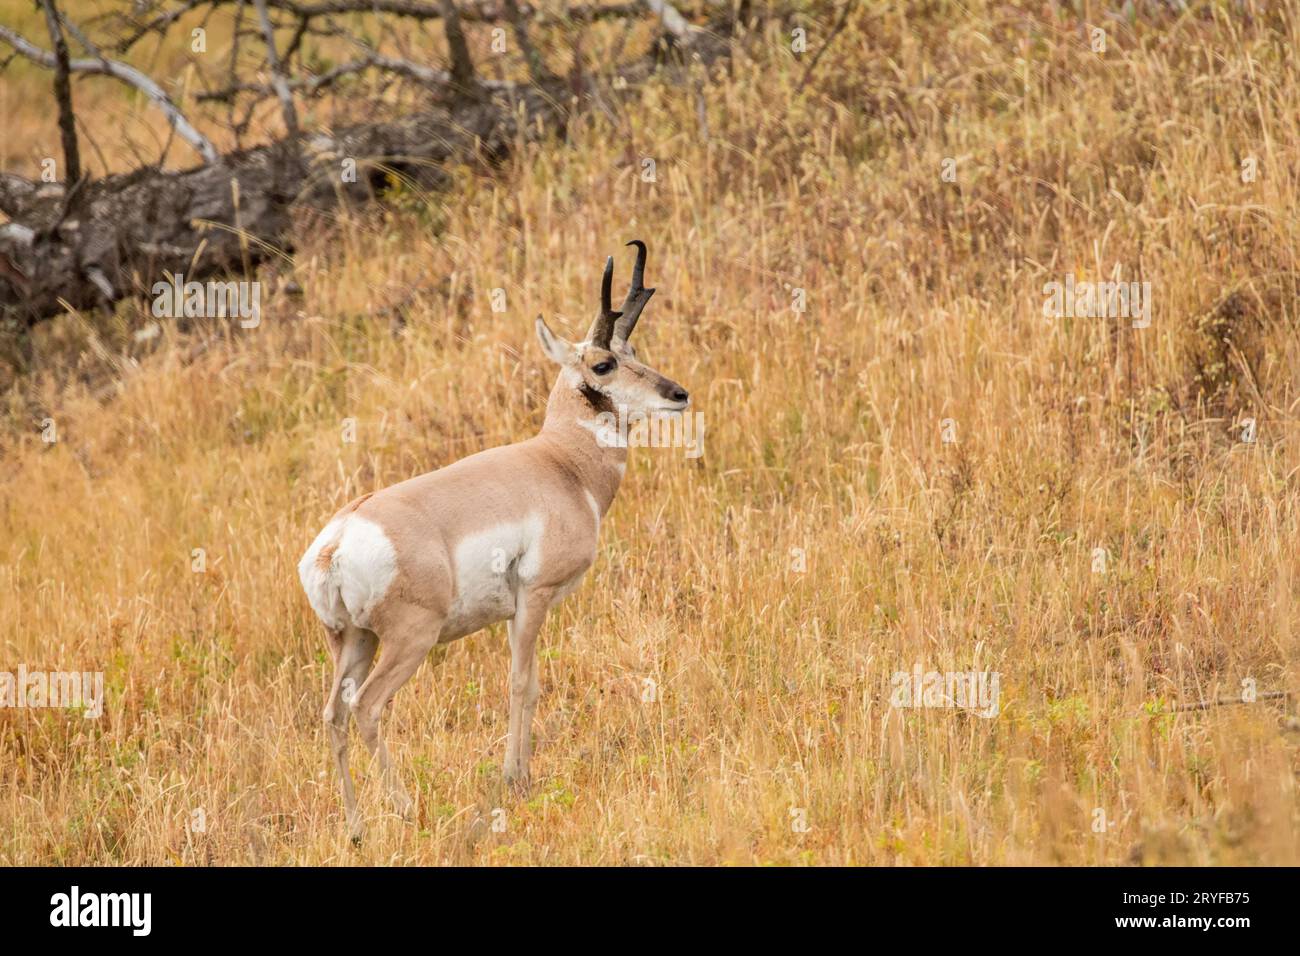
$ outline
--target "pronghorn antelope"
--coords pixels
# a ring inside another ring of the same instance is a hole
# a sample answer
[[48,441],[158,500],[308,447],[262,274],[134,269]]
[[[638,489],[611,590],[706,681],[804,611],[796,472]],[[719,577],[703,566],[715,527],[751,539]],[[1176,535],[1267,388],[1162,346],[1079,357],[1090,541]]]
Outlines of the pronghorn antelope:
[[549,608],[574,589],[594,561],[600,524],[618,489],[626,467],[627,445],[611,439],[607,424],[610,413],[651,415],[682,412],[690,400],[684,388],[638,361],[628,339],[654,289],[643,287],[646,244],[636,239],[637,255],[629,290],[620,312],[611,308],[612,257],[606,260],[599,311],[584,341],[573,344],[554,334],[539,315],[535,329],[543,351],[559,368],[540,433],[523,442],[482,451],[446,467],[357,498],[339,511],[314,540],[299,563],[299,576],[312,607],[323,622],[336,670],[323,708],[352,835],[359,839],[361,827],[347,756],[349,715],[354,715],[363,741],[378,761],[396,811],[408,817],[413,803],[399,782],[379,729],[382,712],[436,644],[452,641],[506,619],[511,653],[509,719],[504,767],[505,781],[522,790],[528,783],[531,727],[539,692],[535,653],[536,641]]

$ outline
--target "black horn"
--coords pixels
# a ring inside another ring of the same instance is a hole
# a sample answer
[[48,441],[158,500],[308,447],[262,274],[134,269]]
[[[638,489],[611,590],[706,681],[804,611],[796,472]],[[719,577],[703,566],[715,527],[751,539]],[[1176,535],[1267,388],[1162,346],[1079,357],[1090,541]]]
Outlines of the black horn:
[[615,325],[613,331],[613,340],[627,342],[643,309],[655,292],[655,288],[645,288],[643,283],[647,249],[646,244],[640,240],[632,240],[625,245],[637,247],[637,256],[629,289],[621,310],[621,316]]
[[607,258],[602,280],[601,297],[601,311],[593,322],[588,334],[589,341],[598,347],[606,349],[610,348],[616,322],[623,313],[613,310],[611,301],[613,268],[613,256]]

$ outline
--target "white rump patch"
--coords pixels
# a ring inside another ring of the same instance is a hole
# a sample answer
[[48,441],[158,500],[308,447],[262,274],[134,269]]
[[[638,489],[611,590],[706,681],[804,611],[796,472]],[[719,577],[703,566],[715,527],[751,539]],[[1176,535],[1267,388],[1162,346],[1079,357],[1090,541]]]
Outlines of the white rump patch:
[[347,518],[335,557],[339,572],[339,584],[342,600],[357,627],[367,627],[371,611],[386,594],[396,574],[396,553],[390,540],[378,524],[354,513]]
[[336,544],[343,519],[334,519],[329,522],[313,541],[300,560],[298,567],[301,584],[313,609],[326,627],[337,630],[343,627],[346,622],[346,610],[341,600],[336,582],[336,565],[333,559],[325,569],[318,565],[319,554],[328,545]]
[[[391,542],[381,527],[373,521],[353,513],[331,521],[313,542],[299,563],[300,578],[311,605],[326,626],[338,630],[348,623],[367,628],[371,611],[386,594],[396,574],[396,554]],[[327,566],[323,569],[318,562],[321,551],[331,544],[335,549]]]

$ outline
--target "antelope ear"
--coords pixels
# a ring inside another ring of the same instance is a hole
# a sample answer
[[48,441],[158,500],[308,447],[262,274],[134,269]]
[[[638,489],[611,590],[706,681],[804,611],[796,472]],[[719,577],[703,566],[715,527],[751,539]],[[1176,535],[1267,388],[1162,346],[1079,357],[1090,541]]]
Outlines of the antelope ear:
[[574,350],[573,346],[565,340],[552,332],[544,321],[543,317],[539,315],[536,320],[535,326],[538,339],[546,355],[556,364],[565,365],[572,361]]

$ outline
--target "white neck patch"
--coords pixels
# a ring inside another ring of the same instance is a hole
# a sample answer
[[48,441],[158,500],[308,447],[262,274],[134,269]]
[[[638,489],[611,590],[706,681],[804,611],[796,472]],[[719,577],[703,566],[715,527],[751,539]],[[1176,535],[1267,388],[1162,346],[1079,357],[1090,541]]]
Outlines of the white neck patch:
[[609,448],[616,447],[627,447],[626,436],[621,436],[617,427],[606,418],[595,418],[591,419],[577,419],[577,424],[592,433],[601,447]]

